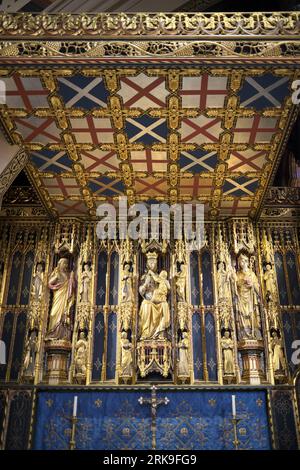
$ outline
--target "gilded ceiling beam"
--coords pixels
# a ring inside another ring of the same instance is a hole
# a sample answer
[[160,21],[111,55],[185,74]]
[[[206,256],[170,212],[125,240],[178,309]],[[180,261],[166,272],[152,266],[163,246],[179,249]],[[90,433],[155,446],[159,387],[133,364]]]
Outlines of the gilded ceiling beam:
[[176,39],[178,35],[183,36],[189,39],[202,37],[206,39],[213,39],[222,37],[246,37],[254,40],[260,37],[271,39],[285,38],[290,40],[299,38],[300,12],[295,11],[289,12],[217,13],[183,13],[179,12],[169,13],[112,13],[78,14],[60,13],[56,14],[8,13],[1,12],[0,17],[0,34],[1,38],[15,39],[20,35],[24,39],[37,37],[40,39],[60,37],[69,38],[87,38],[95,40],[113,38],[140,38],[159,37],[164,38],[168,37]]

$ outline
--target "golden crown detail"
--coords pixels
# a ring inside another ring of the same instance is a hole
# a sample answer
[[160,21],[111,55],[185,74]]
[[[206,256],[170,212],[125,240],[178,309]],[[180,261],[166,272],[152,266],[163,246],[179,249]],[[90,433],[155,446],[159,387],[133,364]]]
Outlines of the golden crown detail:
[[158,254],[155,252],[150,252],[152,251],[146,253],[147,260],[148,259],[156,259],[158,258]]

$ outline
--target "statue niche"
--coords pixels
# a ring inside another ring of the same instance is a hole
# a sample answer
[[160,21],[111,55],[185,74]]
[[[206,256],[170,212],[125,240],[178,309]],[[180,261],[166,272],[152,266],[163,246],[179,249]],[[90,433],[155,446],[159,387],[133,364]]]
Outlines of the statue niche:
[[75,348],[74,360],[76,381],[79,383],[84,383],[86,378],[87,367],[88,353],[88,343],[87,336],[85,331],[79,331],[79,337],[76,343]]
[[132,321],[134,305],[133,277],[133,265],[132,261],[124,261],[121,279],[121,302],[119,307],[121,320],[121,330],[127,331],[132,329]]
[[261,358],[262,360],[264,348],[262,337],[261,315],[260,308],[261,300],[258,279],[249,262],[249,256],[242,251],[238,257],[238,268],[236,272],[233,272],[233,288],[238,340],[238,349],[241,354],[242,364],[242,380],[254,385],[261,383],[264,373]]
[[242,252],[238,258],[238,269],[234,276],[235,297],[235,301],[237,317],[238,337],[240,341],[249,339],[262,340],[260,313],[259,306],[260,302],[259,285],[257,277],[249,266],[249,258],[244,254]]
[[24,356],[22,368],[22,377],[24,381],[32,381],[34,378],[35,366],[36,362],[36,358],[38,350],[38,331],[35,329],[29,330],[27,339],[26,340],[24,350]]
[[68,267],[68,258],[61,258],[58,262],[57,266],[52,273],[49,280],[49,288],[53,293],[53,298],[47,335],[46,340],[70,340],[71,334],[70,312],[74,302],[74,292],[75,284],[73,271],[69,272]]
[[275,383],[284,383],[287,381],[287,377],[286,360],[285,360],[283,344],[280,333],[279,329],[271,328],[270,332],[271,336],[270,345],[273,370]]
[[235,375],[234,351],[234,342],[232,338],[232,333],[230,329],[223,328],[221,332],[222,337],[221,338],[222,359],[223,363],[223,377],[224,383],[230,384],[236,380]]
[[83,303],[88,303],[90,299],[90,293],[92,278],[92,270],[90,265],[87,261],[83,264],[81,277],[80,296],[80,301]]
[[171,352],[171,344],[168,338],[168,331],[171,323],[170,310],[168,300],[168,294],[170,290],[170,285],[167,272],[163,270],[158,274],[157,262],[158,254],[154,251],[146,253],[147,260],[146,271],[142,277],[139,292],[143,299],[140,306],[138,318],[138,365],[141,377],[144,377],[151,372],[158,372],[165,377],[169,375]]
[[52,305],[50,311],[48,329],[45,340],[46,340],[45,348],[47,355],[47,377],[50,384],[56,384],[67,380],[68,374],[68,360],[71,350],[71,337],[72,333],[71,314],[75,299],[75,285],[74,272],[69,270],[69,259],[64,257],[59,259],[57,266],[50,275],[48,286],[53,293]]

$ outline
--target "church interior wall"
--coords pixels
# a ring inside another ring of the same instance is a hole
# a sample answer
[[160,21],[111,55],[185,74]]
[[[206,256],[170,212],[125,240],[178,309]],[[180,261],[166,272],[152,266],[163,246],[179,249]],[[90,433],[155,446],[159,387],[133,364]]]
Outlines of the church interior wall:
[[[40,403],[49,395],[49,400],[60,401],[64,389],[69,395],[64,405],[69,406],[76,393],[80,402],[87,390],[103,393],[108,390],[150,390],[151,384],[158,383],[162,393],[167,390],[180,402],[184,397],[182,390],[194,391],[195,403],[210,393],[222,397],[223,409],[231,411],[228,397],[235,392],[242,407],[246,393],[263,394],[263,406],[269,433],[263,448],[297,448],[298,409],[295,384],[299,366],[292,361],[292,342],[300,339],[299,320],[300,313],[299,272],[299,228],[295,222],[277,223],[266,220],[254,223],[246,219],[213,222],[205,224],[205,243],[203,249],[189,253],[186,283],[186,302],[189,307],[187,315],[176,290],[176,269],[171,267],[181,259],[180,247],[175,241],[168,243],[147,241],[148,247],[133,241],[99,241],[96,236],[96,224],[70,219],[61,220],[56,223],[44,220],[21,222],[13,219],[1,221],[1,303],[0,334],[7,347],[7,364],[0,366],[1,398],[2,446],[8,448],[34,446],[42,448],[42,441],[34,440],[36,418],[44,419]],[[172,327],[171,334],[172,356],[167,364],[162,360],[160,368],[142,372],[140,358],[135,352],[138,346],[138,317],[141,300],[138,292],[141,276],[147,264],[146,253],[157,253],[160,268],[168,267],[173,291],[169,301],[171,309]],[[252,371],[246,367],[249,358],[241,346],[238,317],[234,297],[227,298],[223,288],[226,275],[221,268],[238,270],[238,257],[242,253],[247,254],[251,268],[258,279],[260,296],[261,336],[258,361]],[[53,296],[47,284],[50,276],[61,257],[67,257],[70,269],[74,270],[76,281],[75,302],[70,312],[71,330],[70,345],[58,359],[58,366],[53,363],[53,352],[47,349],[47,331]],[[179,364],[179,345],[183,338],[183,332],[188,332],[188,365],[184,376]],[[125,330],[130,343],[134,345],[129,366],[122,361],[122,334]],[[124,299],[124,274],[128,261],[132,270],[132,298]],[[24,413],[24,427],[20,427],[19,441],[10,432],[15,413]],[[224,347],[225,330],[230,332],[232,368],[225,362]],[[274,359],[274,330],[283,353]],[[79,343],[83,338],[84,346],[83,362],[76,357]],[[289,425],[280,413],[290,409]],[[270,291],[268,263],[271,271],[274,290]],[[208,434],[203,441],[203,448],[210,448]],[[84,286],[85,268],[92,273]],[[280,429],[290,436],[288,443]],[[248,438],[244,445],[256,445]]]
[[[0,14],[1,93],[5,89],[7,102],[0,103],[1,132],[4,136],[0,157],[0,449],[12,450],[85,449],[209,450],[254,449],[300,449],[300,333],[299,120],[299,11],[238,13],[209,12],[45,14],[29,12]],[[116,201],[126,195],[129,207],[136,202],[198,203],[206,211],[202,247],[183,238],[164,237],[161,220],[155,236],[122,239],[119,225],[115,239],[98,239],[96,209],[103,203]]]

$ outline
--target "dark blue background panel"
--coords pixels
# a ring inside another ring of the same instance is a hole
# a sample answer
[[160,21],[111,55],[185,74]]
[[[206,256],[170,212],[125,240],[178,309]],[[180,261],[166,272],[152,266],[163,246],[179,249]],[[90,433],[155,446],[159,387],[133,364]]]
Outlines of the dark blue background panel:
[[104,316],[102,312],[98,312],[95,317],[94,330],[93,354],[92,367],[92,381],[101,381],[101,376],[103,364],[104,340]]
[[203,365],[202,342],[202,337],[201,318],[199,312],[194,312],[192,317],[193,345],[193,349],[194,371],[194,376],[195,380],[203,380]]

